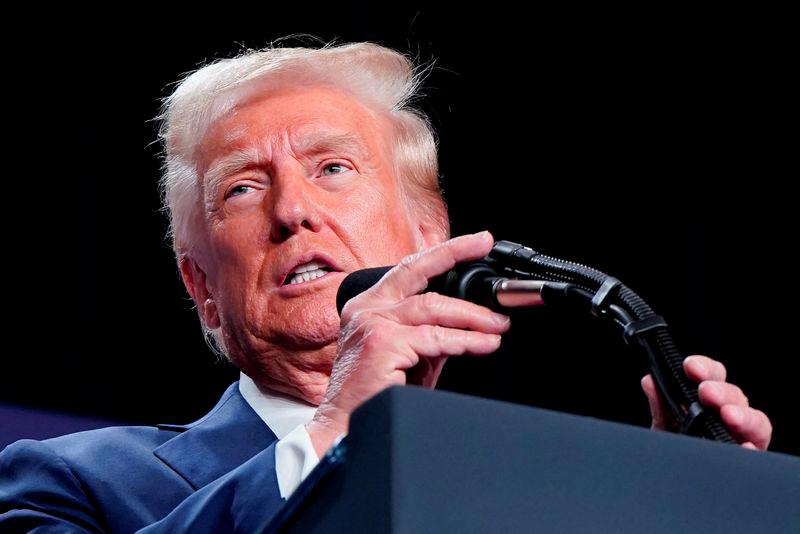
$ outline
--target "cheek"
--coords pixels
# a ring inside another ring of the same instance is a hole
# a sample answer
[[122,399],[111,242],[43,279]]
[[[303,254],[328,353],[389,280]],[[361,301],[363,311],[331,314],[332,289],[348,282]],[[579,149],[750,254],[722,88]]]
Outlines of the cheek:
[[212,248],[214,252],[214,262],[217,268],[213,279],[222,300],[240,307],[247,304],[247,295],[260,284],[259,276],[264,258],[265,250],[261,244],[262,240],[256,221],[245,221],[237,220],[228,222],[215,228],[212,234]]
[[340,220],[344,229],[352,240],[352,246],[359,251],[362,258],[372,260],[372,263],[384,265],[397,262],[404,257],[416,251],[413,234],[406,211],[398,198],[383,191],[368,191],[359,196],[358,203],[353,199],[348,202],[348,207],[343,211],[345,215]]
[[212,250],[214,250],[218,265],[225,267],[246,265],[262,255],[264,249],[263,245],[265,221],[262,215],[254,213],[250,215],[245,214],[217,222],[213,225],[210,233],[211,237]]

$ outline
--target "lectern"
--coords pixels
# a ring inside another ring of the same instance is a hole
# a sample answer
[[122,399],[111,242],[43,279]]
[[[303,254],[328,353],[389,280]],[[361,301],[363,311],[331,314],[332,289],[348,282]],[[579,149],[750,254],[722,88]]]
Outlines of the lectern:
[[350,432],[323,460],[268,526],[268,531],[308,533],[326,532],[431,533],[539,532],[668,533],[800,533],[800,458],[777,453],[761,453],[715,442],[594,419],[445,392],[405,387],[385,390],[358,409],[352,416]]

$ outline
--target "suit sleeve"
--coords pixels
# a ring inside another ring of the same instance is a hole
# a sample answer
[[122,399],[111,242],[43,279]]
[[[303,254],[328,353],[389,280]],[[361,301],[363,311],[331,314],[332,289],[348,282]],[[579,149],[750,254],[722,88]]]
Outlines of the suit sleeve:
[[23,440],[9,446],[0,454],[0,532],[103,532],[103,526],[98,522],[96,512],[92,504],[83,492],[80,481],[76,478],[66,463],[47,446],[37,441]]
[[[24,440],[6,448],[0,456],[0,532],[106,532],[101,515],[83,489],[81,483],[64,460],[43,443]],[[253,532],[262,530],[284,502],[280,495],[275,468],[275,443],[235,469],[190,495],[164,518],[139,531],[145,533],[178,533]]]

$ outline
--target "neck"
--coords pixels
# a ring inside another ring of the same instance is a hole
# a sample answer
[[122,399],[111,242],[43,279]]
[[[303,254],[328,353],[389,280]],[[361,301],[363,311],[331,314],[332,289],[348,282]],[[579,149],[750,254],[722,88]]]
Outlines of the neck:
[[309,350],[288,350],[276,347],[266,353],[259,354],[255,357],[231,358],[237,366],[260,387],[287,395],[315,406],[319,405],[324,398],[328,387],[332,366],[336,353],[336,344],[332,343],[319,349]]

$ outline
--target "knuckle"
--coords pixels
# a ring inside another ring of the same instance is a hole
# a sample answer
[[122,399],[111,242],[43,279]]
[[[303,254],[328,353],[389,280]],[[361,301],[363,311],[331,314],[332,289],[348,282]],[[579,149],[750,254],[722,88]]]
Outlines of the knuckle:
[[389,338],[392,338],[387,324],[377,323],[365,324],[363,329],[365,341],[372,347],[379,346],[383,346]]
[[754,409],[755,414],[757,418],[761,420],[765,429],[767,435],[770,437],[773,431],[773,427],[771,421],[768,416],[764,412],[760,410]]
[[418,252],[404,257],[398,264],[398,268],[402,270],[407,270],[411,269],[418,259],[421,253]]
[[723,363],[712,360],[716,368],[716,370],[722,381],[726,380],[727,376],[727,369]]
[[422,255],[422,252],[418,252],[405,257],[398,263],[396,267],[392,269],[391,273],[396,270],[397,273],[402,273],[402,278],[406,279],[416,284],[423,286],[428,282],[427,278],[421,273],[417,264],[419,259]]
[[440,346],[444,344],[446,340],[446,333],[444,328],[438,325],[432,325],[430,328],[430,334],[432,339],[434,343]]
[[340,313],[340,319],[342,323],[349,322],[357,318],[370,309],[375,307],[376,301],[373,294],[371,294],[375,288],[374,286],[353,297],[344,304]]
[[343,324],[349,323],[355,321],[360,314],[361,313],[357,304],[354,299],[352,299],[346,303],[342,309],[340,316],[340,322]]
[[726,384],[729,388],[730,389],[732,394],[740,399],[745,401],[746,402],[747,402],[747,398],[743,391],[738,385],[732,384]]
[[348,309],[343,309],[340,322],[342,326],[352,330],[352,329],[356,329],[368,322],[369,322],[373,314],[368,310],[354,306]]
[[391,337],[387,332],[391,327],[390,323],[383,321],[375,314],[369,311],[358,311],[351,319],[348,323],[342,325],[340,332],[339,344],[346,343],[355,346],[359,346],[365,349],[373,350],[386,342],[387,338]]
[[440,311],[443,306],[443,303],[440,295],[432,292],[428,292],[420,295],[417,300],[418,304],[422,311],[428,310],[429,311]]

